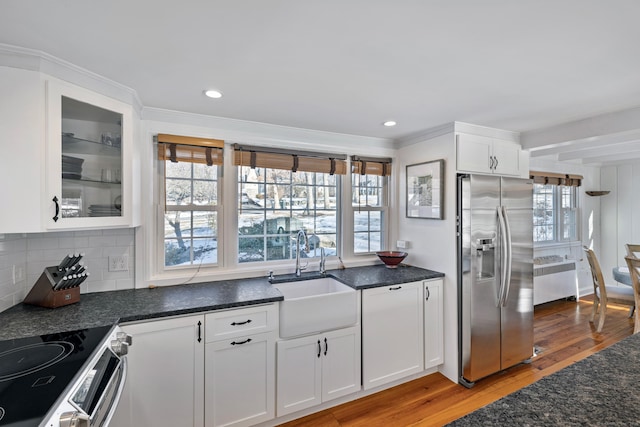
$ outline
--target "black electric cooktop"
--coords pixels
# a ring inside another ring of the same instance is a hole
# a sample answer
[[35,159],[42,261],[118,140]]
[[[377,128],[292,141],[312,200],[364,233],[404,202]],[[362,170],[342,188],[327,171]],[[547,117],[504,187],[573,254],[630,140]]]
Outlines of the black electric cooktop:
[[10,340],[0,341],[0,426],[23,427],[38,426],[61,395],[81,371],[84,365],[111,330],[112,326],[106,326]]

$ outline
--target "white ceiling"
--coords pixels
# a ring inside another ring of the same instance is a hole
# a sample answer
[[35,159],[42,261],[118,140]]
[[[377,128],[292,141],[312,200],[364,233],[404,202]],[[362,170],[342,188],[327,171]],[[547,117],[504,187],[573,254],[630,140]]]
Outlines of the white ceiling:
[[[0,43],[43,51],[134,89],[145,106],[324,131],[401,140],[436,126],[457,121],[535,134],[523,144],[537,149],[538,155],[577,156],[566,153],[587,142],[583,140],[545,145],[539,129],[640,106],[640,0],[327,0],[184,0],[1,0],[0,5]],[[219,88],[225,96],[217,101],[203,97],[203,89]],[[640,157],[637,134],[634,142],[622,141]],[[395,128],[384,128],[381,123],[392,118],[399,123]],[[598,156],[589,146],[584,155],[571,161]],[[619,134],[619,126],[604,133]]]

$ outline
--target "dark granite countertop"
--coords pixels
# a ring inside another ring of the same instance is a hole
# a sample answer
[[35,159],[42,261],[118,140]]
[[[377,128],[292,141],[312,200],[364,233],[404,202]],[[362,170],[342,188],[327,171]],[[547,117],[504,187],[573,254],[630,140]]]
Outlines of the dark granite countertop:
[[356,267],[340,270],[332,270],[327,273],[339,281],[359,290],[397,284],[444,277],[443,273],[411,266],[404,264],[400,264],[397,268],[393,269],[388,268],[381,264],[380,265],[361,267]]
[[[228,280],[162,287],[82,294],[78,303],[63,307],[52,309],[20,304],[0,313],[0,340],[10,339],[114,324],[119,323],[181,315],[274,302],[283,300],[282,294],[263,277],[243,279]],[[445,274],[420,268],[402,265],[395,269],[389,269],[381,265],[327,271],[327,275],[356,289],[362,289],[441,277]],[[314,272],[303,274],[303,278],[314,278]],[[287,276],[296,279],[293,275],[276,276],[288,282]]]
[[162,287],[81,294],[79,303],[53,309],[21,304],[0,313],[0,340],[115,324],[117,323],[181,315],[279,301],[283,299],[282,294],[268,283],[267,278],[251,278]]

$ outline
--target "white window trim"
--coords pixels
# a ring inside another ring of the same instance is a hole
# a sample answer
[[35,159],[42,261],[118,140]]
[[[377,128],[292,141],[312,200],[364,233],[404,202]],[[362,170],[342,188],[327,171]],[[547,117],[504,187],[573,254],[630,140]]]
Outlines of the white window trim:
[[581,221],[581,205],[579,187],[573,187],[574,191],[576,219],[575,223],[576,233],[575,239],[561,239],[564,229],[562,218],[562,214],[564,210],[572,210],[570,209],[561,209],[561,196],[560,186],[556,185],[552,185],[554,188],[553,194],[554,204],[554,240],[538,241],[534,241],[534,247],[540,247],[563,246],[581,241],[582,232]]
[[[391,225],[389,214],[391,201],[390,186],[389,184],[392,178],[391,175],[383,178],[382,190],[385,201],[385,206],[367,207],[360,207],[360,211],[375,212],[381,212],[384,219],[382,225],[383,229],[381,235],[381,250],[392,250],[390,241],[389,240],[389,229]],[[376,251],[374,251],[355,253],[353,238],[351,238],[351,256],[358,257],[374,255]],[[349,172],[349,202],[353,198],[352,189],[353,173]],[[348,203],[351,209],[350,223],[353,227],[354,224],[354,215],[358,207],[354,207],[351,202]],[[355,231],[354,231],[349,235],[354,235]]]
[[[219,197],[221,208],[218,212],[221,217],[218,221],[218,240],[223,248],[218,250],[218,266],[200,268],[188,266],[164,270],[163,224],[164,220],[163,192],[158,185],[164,177],[158,167],[157,157],[153,159],[151,188],[153,188],[153,211],[146,218],[153,218],[154,223],[151,228],[155,233],[148,232],[137,237],[136,247],[147,247],[154,262],[141,268],[136,268],[137,283],[162,286],[267,276],[271,270],[275,274],[289,274],[293,272],[295,260],[283,260],[248,263],[239,263],[237,259],[238,247],[238,238],[231,230],[238,230],[237,202],[238,194],[238,167],[233,164],[233,144],[238,141],[226,140],[224,150],[224,160],[219,177]],[[337,234],[342,237],[337,241],[339,257],[328,257],[326,265],[327,270],[338,268],[343,260],[348,267],[375,264],[379,259],[372,253],[354,254],[353,239],[344,236],[353,236],[353,218],[354,210],[351,203],[344,203],[344,200],[351,200],[351,165],[348,159],[347,174],[342,177],[337,191],[341,199],[341,208],[337,215]],[[393,249],[391,239],[393,222],[391,206],[396,203],[393,181],[397,181],[397,167],[386,182],[388,203],[385,211],[386,223],[382,238],[389,250]],[[319,266],[312,262],[307,271],[316,271]],[[157,153],[157,144],[153,143],[149,154]],[[136,259],[144,260],[144,256]]]
[[[180,266],[166,267],[164,256],[164,232],[165,210],[164,199],[165,201],[164,184],[165,177],[164,170],[164,166],[160,167],[160,161],[155,158],[154,163],[155,176],[154,185],[155,219],[154,224],[155,236],[151,236],[154,241],[155,262],[153,266],[152,279],[174,278],[178,277],[187,278],[192,277],[201,272],[204,274],[209,273],[214,273],[220,266],[224,265],[225,258],[224,254],[225,250],[218,249],[218,255],[216,264],[196,265],[198,264]],[[216,231],[218,245],[225,243],[224,238],[225,207],[224,200],[224,165],[218,167],[218,205],[212,209],[202,209],[217,212],[217,218],[218,228]],[[178,207],[178,210],[191,211],[188,207]],[[157,143],[154,143],[154,152],[157,152]],[[159,185],[161,181],[164,185]]]

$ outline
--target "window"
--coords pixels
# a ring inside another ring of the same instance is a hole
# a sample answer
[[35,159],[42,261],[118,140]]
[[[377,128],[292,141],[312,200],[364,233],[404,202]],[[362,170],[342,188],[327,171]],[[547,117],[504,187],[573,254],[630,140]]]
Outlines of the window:
[[324,248],[327,256],[336,255],[339,240],[340,184],[340,174],[346,173],[346,162],[322,155],[299,152],[292,154],[284,150],[259,151],[265,148],[235,146],[234,162],[238,167],[238,262],[243,263],[295,259],[297,250],[296,234],[300,230],[306,231],[308,246],[300,246],[300,258],[320,256],[320,248]]
[[370,253],[382,250],[385,246],[384,236],[387,230],[388,188],[388,176],[391,170],[390,165],[390,159],[366,159],[356,156],[352,156],[352,192],[353,219],[354,235],[354,254]]
[[534,231],[534,242],[543,243],[570,241],[574,241],[578,240],[577,223],[578,219],[577,210],[577,186],[565,186],[550,184],[534,184],[533,198],[534,214],[533,233]]
[[164,223],[163,227],[164,243],[164,268],[187,267],[196,265],[201,266],[212,266],[218,264],[218,226],[221,209],[219,201],[219,187],[220,165],[222,161],[222,141],[181,137],[160,134],[158,138],[159,159],[164,173]]

